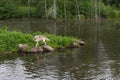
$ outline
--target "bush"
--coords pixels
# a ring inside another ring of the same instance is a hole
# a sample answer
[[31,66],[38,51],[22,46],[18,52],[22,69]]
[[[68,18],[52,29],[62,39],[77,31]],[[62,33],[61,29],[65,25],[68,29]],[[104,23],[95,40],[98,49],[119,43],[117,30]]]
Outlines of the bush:
[[116,18],[120,17],[120,11],[114,9],[110,6],[105,6],[103,3],[101,6],[101,15],[102,17],[111,18]]
[[[17,16],[15,17],[28,17],[28,12],[29,10],[27,6],[19,6],[17,12]],[[36,8],[32,7],[30,7],[30,15],[31,17],[34,16],[35,12],[36,12]]]
[[0,2],[0,19],[13,18],[16,16],[17,5],[16,5],[14,1],[10,0],[12,1],[8,0],[3,0],[1,1]]

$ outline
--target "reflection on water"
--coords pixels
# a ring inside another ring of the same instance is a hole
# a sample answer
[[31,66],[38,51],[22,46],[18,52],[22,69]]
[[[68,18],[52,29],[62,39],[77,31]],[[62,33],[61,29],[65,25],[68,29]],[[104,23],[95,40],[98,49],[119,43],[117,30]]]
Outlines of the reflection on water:
[[13,60],[5,60],[1,61],[0,66],[0,79],[5,80],[119,80],[120,78],[120,58],[119,60],[120,54],[120,49],[119,51],[120,45],[120,33],[119,29],[115,29],[120,25],[120,20],[117,20],[113,22],[113,20],[107,20],[103,21],[99,24],[96,24],[92,22],[86,21],[81,23],[80,25],[73,21],[68,22],[65,24],[62,22],[58,22],[55,24],[54,22],[50,21],[48,25],[46,25],[46,22],[38,20],[32,20],[30,24],[32,26],[30,27],[25,27],[28,23],[24,20],[18,21],[20,20],[11,20],[7,21],[0,21],[0,25],[2,25],[6,24],[10,26],[9,29],[12,30],[20,30],[24,32],[29,32],[27,28],[33,32],[38,30],[42,32],[46,32],[59,35],[65,35],[79,37],[86,41],[86,45],[82,47],[78,48],[72,49],[59,50],[51,53],[43,54],[32,54],[20,56]]

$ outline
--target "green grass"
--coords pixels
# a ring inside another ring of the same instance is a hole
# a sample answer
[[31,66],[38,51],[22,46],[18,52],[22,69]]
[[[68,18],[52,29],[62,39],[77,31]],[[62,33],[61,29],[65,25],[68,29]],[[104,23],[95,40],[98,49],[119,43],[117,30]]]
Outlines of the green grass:
[[[44,34],[40,32],[36,32],[31,34],[24,33],[16,31],[9,31],[5,28],[0,28],[0,53],[9,52],[17,52],[18,50],[18,44],[28,44],[29,46],[28,50],[29,49],[30,49],[35,46],[36,43],[33,41],[33,37],[36,35],[43,35],[49,38],[51,40],[46,42],[46,43],[52,47],[56,49],[57,48],[63,48],[67,47],[75,41],[78,39],[72,37],[58,36],[46,33],[44,33]],[[40,41],[39,46],[41,46],[44,44],[41,42]]]

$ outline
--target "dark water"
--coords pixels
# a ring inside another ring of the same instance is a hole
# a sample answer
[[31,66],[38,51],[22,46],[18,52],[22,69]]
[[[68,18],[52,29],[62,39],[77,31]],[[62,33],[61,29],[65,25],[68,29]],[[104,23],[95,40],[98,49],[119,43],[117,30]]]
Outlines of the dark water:
[[78,48],[71,49],[67,49],[55,51],[51,53],[43,54],[35,54],[25,55],[17,57],[12,57],[7,56],[7,60],[5,60],[1,58],[0,65],[0,79],[3,80],[120,80],[120,20],[103,20],[99,23],[95,23],[91,21],[83,21],[79,24],[75,21],[62,22],[62,21],[55,23],[53,21],[49,21],[47,25],[46,22],[45,22],[38,19],[31,19],[31,21],[30,22],[24,19],[20,20],[8,20],[0,21],[0,26],[7,25],[9,26],[9,30],[14,30],[21,31],[25,33],[29,33],[37,31],[46,32],[58,35],[73,36],[79,38],[80,38],[86,42],[86,45],[82,47]]

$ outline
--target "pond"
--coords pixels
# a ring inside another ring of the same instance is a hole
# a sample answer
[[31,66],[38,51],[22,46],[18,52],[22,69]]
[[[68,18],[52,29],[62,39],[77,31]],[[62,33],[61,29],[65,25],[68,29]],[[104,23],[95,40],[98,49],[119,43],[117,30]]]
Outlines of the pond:
[[29,20],[25,19],[13,19],[11,20],[1,20],[0,22],[0,26],[7,25],[9,30],[14,30],[21,31],[25,33],[29,33],[37,31],[45,32],[58,35],[67,36],[71,36],[82,39],[86,42],[86,45],[78,48],[70,49],[64,49],[55,51],[50,53],[42,54],[32,54],[20,56],[15,57],[17,56],[8,57],[10,56],[4,57],[7,59],[1,58],[0,61],[0,79],[3,80],[119,80],[120,78],[120,20],[108,20],[104,19],[97,23],[93,22],[93,20],[91,20],[81,21],[78,25],[78,22],[74,21],[65,21],[67,22],[62,21],[54,22],[55,21],[50,21],[46,22],[38,19],[33,19]]

